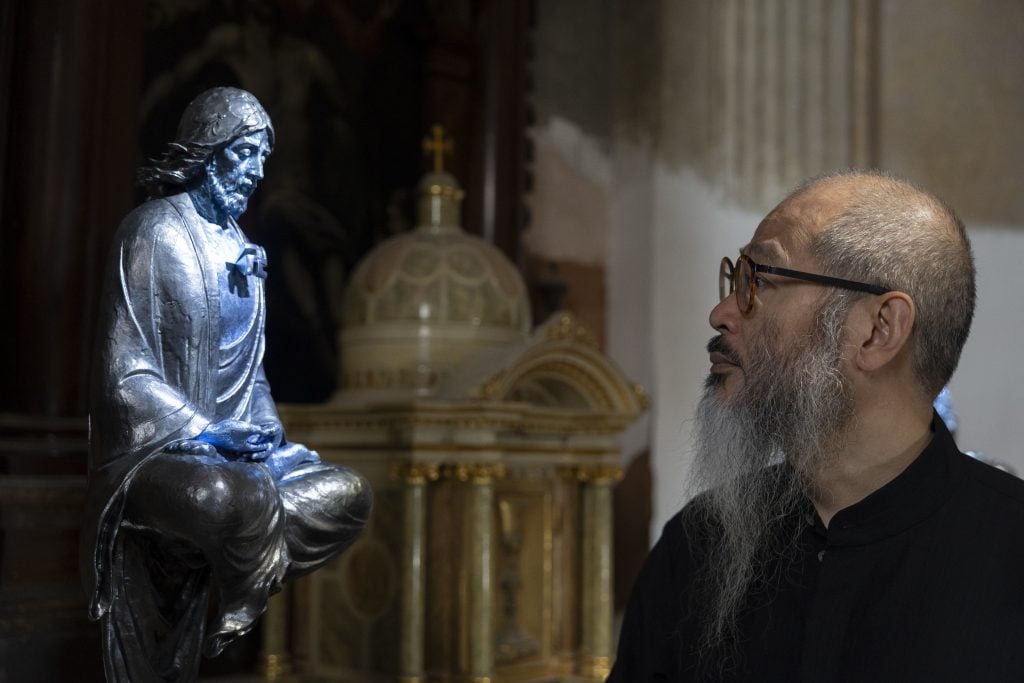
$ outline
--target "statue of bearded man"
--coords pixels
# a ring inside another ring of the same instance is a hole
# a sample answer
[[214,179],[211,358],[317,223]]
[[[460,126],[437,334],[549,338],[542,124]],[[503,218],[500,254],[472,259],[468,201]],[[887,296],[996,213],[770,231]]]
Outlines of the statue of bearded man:
[[266,258],[261,247],[249,243],[236,222],[263,175],[264,164],[275,141],[270,119],[253,94],[234,88],[215,88],[200,95],[184,111],[175,143],[138,176],[152,198],[127,215],[114,239],[99,317],[90,411],[89,491],[82,551],[83,576],[90,596],[90,618],[102,621],[105,672],[109,682],[190,681],[196,679],[200,653],[214,657],[234,638],[249,631],[280,584],[315,569],[353,543],[368,517],[373,497],[365,480],[350,469],[321,462],[314,450],[286,441],[263,370]]

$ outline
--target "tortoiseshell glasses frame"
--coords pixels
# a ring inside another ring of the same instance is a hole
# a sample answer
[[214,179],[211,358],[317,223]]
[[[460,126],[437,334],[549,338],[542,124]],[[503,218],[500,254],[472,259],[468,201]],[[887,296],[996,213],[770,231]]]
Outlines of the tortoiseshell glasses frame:
[[723,257],[720,266],[719,279],[720,299],[723,300],[735,292],[740,311],[745,314],[752,310],[757,288],[756,273],[767,273],[806,281],[822,285],[863,292],[877,295],[887,293],[893,290],[876,285],[756,263],[746,255],[740,255],[735,266],[729,257]]

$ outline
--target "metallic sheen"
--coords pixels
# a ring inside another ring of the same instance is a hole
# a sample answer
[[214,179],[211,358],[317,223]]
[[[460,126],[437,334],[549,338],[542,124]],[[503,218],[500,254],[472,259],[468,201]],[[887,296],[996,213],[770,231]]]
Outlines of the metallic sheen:
[[194,681],[200,652],[214,657],[233,639],[251,629],[282,582],[314,570],[350,545],[364,526],[373,501],[368,483],[351,469],[321,462],[316,452],[286,440],[262,366],[264,347],[266,254],[246,238],[235,221],[260,180],[274,139],[269,117],[253,95],[235,88],[216,88],[200,95],[187,109],[169,151],[138,175],[154,196],[127,215],[114,239],[101,306],[90,405],[90,480],[82,547],[82,572],[90,598],[89,617],[101,621],[106,676],[109,682]]

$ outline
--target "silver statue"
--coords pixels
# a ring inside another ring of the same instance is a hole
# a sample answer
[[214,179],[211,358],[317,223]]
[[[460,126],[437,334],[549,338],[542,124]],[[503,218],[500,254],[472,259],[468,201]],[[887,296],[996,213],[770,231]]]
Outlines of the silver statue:
[[89,494],[82,553],[83,576],[90,595],[90,618],[102,621],[105,672],[109,682],[188,681],[196,679],[200,653],[214,657],[234,638],[250,630],[281,583],[316,569],[351,544],[367,520],[373,497],[364,478],[347,468],[321,462],[315,452],[285,439],[262,367],[264,348],[266,254],[248,241],[236,222],[260,180],[275,138],[271,121],[254,95],[236,88],[215,88],[200,95],[184,112],[174,144],[138,176],[153,197],[126,216],[113,242],[99,320],[90,412]]

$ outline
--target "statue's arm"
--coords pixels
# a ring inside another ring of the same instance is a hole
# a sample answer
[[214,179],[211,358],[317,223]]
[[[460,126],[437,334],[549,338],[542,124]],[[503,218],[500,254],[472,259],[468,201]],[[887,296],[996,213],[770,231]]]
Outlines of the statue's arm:
[[251,421],[270,430],[275,430],[273,456],[266,461],[276,478],[302,463],[320,462],[319,454],[300,443],[289,443],[285,437],[262,365],[258,370],[250,407]]
[[190,239],[176,214],[157,205],[131,214],[118,234],[108,271],[104,305],[108,307],[100,324],[97,384],[92,409],[113,453],[144,452],[179,440],[197,437],[214,419],[202,407],[203,388],[209,386],[209,319],[201,269]]
[[274,438],[274,445],[279,446],[283,441],[283,430],[264,370],[261,364],[257,371],[249,411],[251,422],[276,431]]

